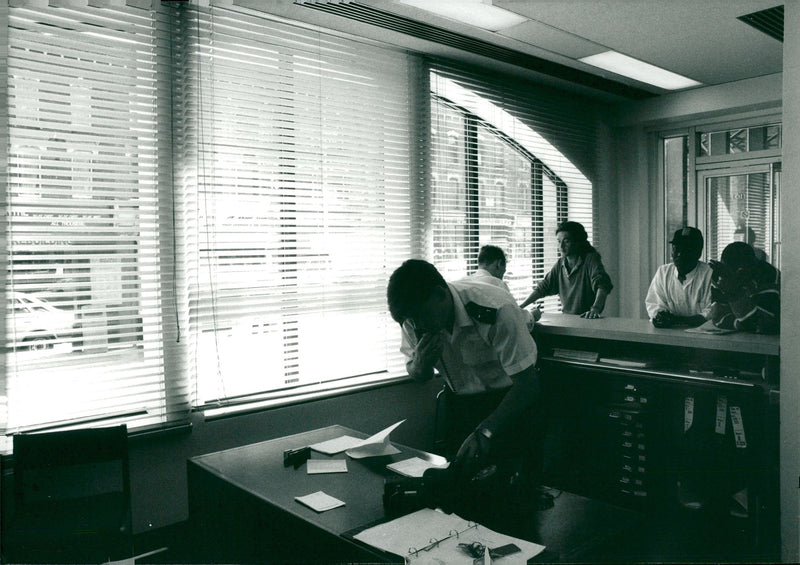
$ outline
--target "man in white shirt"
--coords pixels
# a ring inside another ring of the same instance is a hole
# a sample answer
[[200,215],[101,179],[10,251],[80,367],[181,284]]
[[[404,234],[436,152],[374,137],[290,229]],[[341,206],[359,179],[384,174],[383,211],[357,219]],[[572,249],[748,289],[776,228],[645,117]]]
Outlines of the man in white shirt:
[[509,291],[509,287],[503,279],[507,266],[507,260],[504,251],[499,247],[491,245],[485,245],[480,248],[478,259],[478,269],[469,276],[471,278],[494,285]]
[[695,327],[702,324],[709,318],[711,305],[711,288],[712,268],[706,263],[699,260],[702,254],[703,244],[703,234],[695,227],[685,227],[676,231],[671,241],[672,263],[660,266],[652,280],[645,301],[647,312],[654,326],[664,328],[680,325]]
[[409,259],[392,274],[386,291],[391,316],[401,325],[402,342],[401,349],[406,358],[408,375],[421,382],[432,379],[435,369],[446,382],[448,391],[447,428],[448,458],[452,459],[451,469],[467,479],[494,461],[522,457],[525,477],[534,487],[540,479],[543,424],[539,378],[536,371],[537,347],[526,325],[527,317],[511,294],[497,286],[483,283],[470,277],[448,283],[433,265],[423,260]]
[[[478,269],[467,278],[496,286],[510,292],[508,285],[503,279],[506,272],[507,264],[507,259],[503,250],[499,247],[492,245],[485,245],[480,248],[478,259]],[[534,322],[540,319],[542,314],[541,310],[537,307],[530,311],[523,309],[528,318],[527,323],[529,330],[532,330]]]

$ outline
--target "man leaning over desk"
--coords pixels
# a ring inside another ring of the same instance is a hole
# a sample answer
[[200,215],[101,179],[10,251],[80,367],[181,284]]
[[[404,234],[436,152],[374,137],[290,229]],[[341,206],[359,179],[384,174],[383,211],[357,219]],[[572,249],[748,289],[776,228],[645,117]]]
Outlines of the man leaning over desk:
[[526,326],[527,315],[506,290],[468,278],[448,283],[433,265],[423,260],[409,259],[391,275],[387,290],[389,309],[394,320],[401,324],[402,338],[401,350],[406,357],[408,374],[418,381],[426,381],[434,377],[434,367],[447,384],[447,456],[457,477],[467,479],[494,462],[520,460],[520,477],[526,484],[525,494],[530,494],[538,504],[543,426],[542,412],[539,406],[540,386],[536,371],[537,347]]

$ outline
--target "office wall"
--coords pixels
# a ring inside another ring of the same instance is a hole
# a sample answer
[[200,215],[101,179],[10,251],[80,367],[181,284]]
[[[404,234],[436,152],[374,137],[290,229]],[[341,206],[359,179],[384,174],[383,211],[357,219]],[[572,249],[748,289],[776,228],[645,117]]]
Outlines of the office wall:
[[798,374],[800,355],[797,345],[800,341],[800,283],[800,242],[797,235],[800,231],[800,144],[800,2],[794,0],[785,2],[783,89],[783,118],[782,227],[781,231],[782,249],[781,399],[780,414],[781,429],[780,437],[782,561],[789,563],[800,563],[800,381]]
[[131,473],[134,534],[177,523],[188,518],[186,460],[193,456],[261,441],[335,424],[339,424],[368,433],[374,433],[402,419],[407,420],[393,432],[392,438],[401,443],[427,450],[432,449],[436,395],[442,382],[432,381],[424,384],[408,382],[260,412],[208,421],[199,413],[194,415],[191,432],[182,431],[169,435],[159,435],[131,440]]

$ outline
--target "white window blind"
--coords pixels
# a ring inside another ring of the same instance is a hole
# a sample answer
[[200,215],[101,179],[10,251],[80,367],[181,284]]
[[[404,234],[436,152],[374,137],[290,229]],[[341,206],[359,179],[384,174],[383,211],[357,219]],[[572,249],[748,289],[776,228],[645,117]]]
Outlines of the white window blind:
[[267,399],[404,375],[399,350],[399,330],[387,312],[385,289],[390,272],[411,254],[409,166],[412,130],[409,56],[278,21],[240,9],[191,6],[180,36],[178,108],[181,158],[184,165],[179,200],[189,336],[186,344],[189,374],[196,374],[196,404],[223,405]]
[[187,415],[186,386],[177,381],[165,383],[162,315],[172,298],[164,293],[160,249],[169,230],[170,212],[159,199],[169,199],[170,162],[164,159],[163,142],[169,143],[170,124],[160,100],[169,100],[158,65],[169,54],[163,15],[157,10],[127,6],[121,1],[105,8],[90,2],[50,3],[13,2],[8,12],[8,162],[6,191],[5,370],[0,392],[4,405],[0,427],[5,432],[103,421],[125,421],[131,429],[163,425]]
[[[434,60],[430,77],[431,89],[432,196],[430,200],[432,228],[432,257],[447,278],[458,278],[475,270],[481,245],[492,244],[503,248],[508,258],[506,281],[515,297],[522,301],[558,258],[554,228],[567,219],[583,223],[591,240],[593,213],[592,173],[595,153],[594,117],[582,102],[529,83],[518,83],[503,76],[486,76]],[[546,310],[560,309],[557,297],[545,299]]]

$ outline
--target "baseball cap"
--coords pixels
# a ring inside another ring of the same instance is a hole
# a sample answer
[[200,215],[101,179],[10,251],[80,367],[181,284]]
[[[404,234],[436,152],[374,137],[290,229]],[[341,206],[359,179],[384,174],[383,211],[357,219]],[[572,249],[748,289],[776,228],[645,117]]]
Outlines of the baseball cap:
[[694,247],[702,249],[704,241],[701,231],[699,229],[692,227],[683,227],[675,232],[670,242],[673,245],[685,247]]

